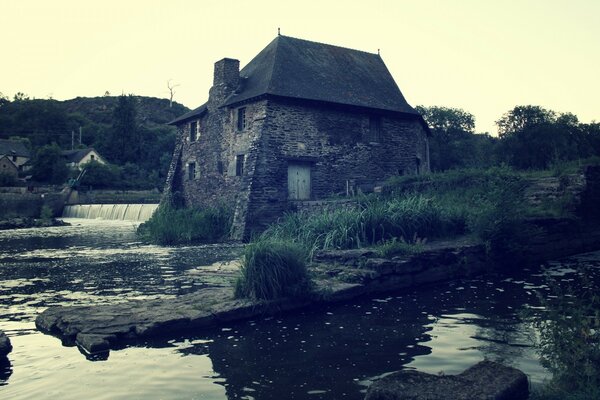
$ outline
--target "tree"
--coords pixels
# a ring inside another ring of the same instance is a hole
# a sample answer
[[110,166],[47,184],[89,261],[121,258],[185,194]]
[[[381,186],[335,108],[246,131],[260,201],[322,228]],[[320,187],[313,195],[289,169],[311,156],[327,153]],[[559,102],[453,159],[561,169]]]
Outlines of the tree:
[[177,84],[171,84],[171,80],[170,78],[167,82],[167,86],[169,90],[170,95],[169,102],[169,107],[172,108],[172,105],[175,92],[174,89],[176,87],[181,85]]
[[431,130],[429,145],[430,151],[430,166],[433,171],[441,171],[456,168],[487,166],[491,165],[495,140],[488,135],[480,135],[474,134],[475,124],[475,119],[473,115],[461,109],[437,106],[426,107],[417,105],[416,110],[421,114]]
[[137,109],[136,98],[132,95],[121,95],[118,99],[118,103],[113,112],[113,122],[109,136],[110,140],[109,145],[110,154],[108,156],[113,160],[119,163],[132,162],[137,162],[141,157],[142,140],[137,122]]
[[498,127],[499,137],[503,137],[512,135],[534,126],[547,123],[554,123],[556,120],[556,113],[539,106],[527,105],[525,106],[517,106],[503,115],[496,123]]
[[59,184],[64,183],[69,173],[69,169],[66,165],[65,161],[62,156],[60,147],[54,143],[53,144],[43,146],[39,148],[33,160],[32,175],[34,180],[44,182],[55,184]]

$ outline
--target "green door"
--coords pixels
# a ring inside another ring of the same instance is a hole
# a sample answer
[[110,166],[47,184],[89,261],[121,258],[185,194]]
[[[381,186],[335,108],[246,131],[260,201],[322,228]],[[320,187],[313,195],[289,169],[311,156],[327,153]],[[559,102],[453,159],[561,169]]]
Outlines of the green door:
[[311,168],[309,164],[291,163],[288,166],[288,198],[291,200],[309,200],[311,197]]

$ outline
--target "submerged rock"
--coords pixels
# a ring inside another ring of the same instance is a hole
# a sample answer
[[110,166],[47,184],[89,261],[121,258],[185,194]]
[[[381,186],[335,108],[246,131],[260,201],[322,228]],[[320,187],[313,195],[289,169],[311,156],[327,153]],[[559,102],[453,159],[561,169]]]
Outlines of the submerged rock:
[[400,371],[387,376],[373,383],[368,389],[365,400],[439,400],[445,399],[468,400],[526,400],[529,395],[528,381],[526,375],[520,370],[490,361],[482,361],[458,375],[434,375],[412,370]]
[[0,358],[3,358],[7,356],[12,350],[12,346],[9,339],[3,331],[0,331]]

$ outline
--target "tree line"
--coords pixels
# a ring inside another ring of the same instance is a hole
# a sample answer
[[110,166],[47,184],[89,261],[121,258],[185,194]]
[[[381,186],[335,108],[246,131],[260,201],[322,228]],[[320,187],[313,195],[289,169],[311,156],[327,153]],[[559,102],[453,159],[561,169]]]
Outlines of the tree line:
[[504,164],[519,169],[547,169],[572,161],[600,157],[600,122],[580,123],[578,117],[571,113],[560,113],[535,105],[515,106],[496,121],[498,128],[498,137],[475,133],[475,117],[462,109],[436,106],[427,107],[421,106],[416,107],[431,129],[430,146],[431,170],[436,171],[443,171],[456,168],[484,168]]
[[61,155],[62,150],[93,147],[108,161],[108,166],[92,162],[83,178],[81,184],[98,188],[147,189],[163,187],[175,142],[176,129],[164,124],[189,110],[176,102],[171,105],[169,100],[130,95],[79,98],[63,101],[48,99],[32,99],[20,92],[11,100],[0,93],[0,137],[23,141],[33,154],[31,174],[34,181],[45,183],[63,183],[70,177],[77,175],[78,171],[69,171]]

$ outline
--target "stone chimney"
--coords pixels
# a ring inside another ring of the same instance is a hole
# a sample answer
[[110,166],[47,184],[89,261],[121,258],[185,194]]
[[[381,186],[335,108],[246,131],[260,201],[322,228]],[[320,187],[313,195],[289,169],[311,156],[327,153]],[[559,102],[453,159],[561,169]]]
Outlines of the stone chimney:
[[216,62],[214,68],[214,77],[213,86],[225,85],[232,90],[236,89],[239,83],[239,60],[227,58],[221,60]]

